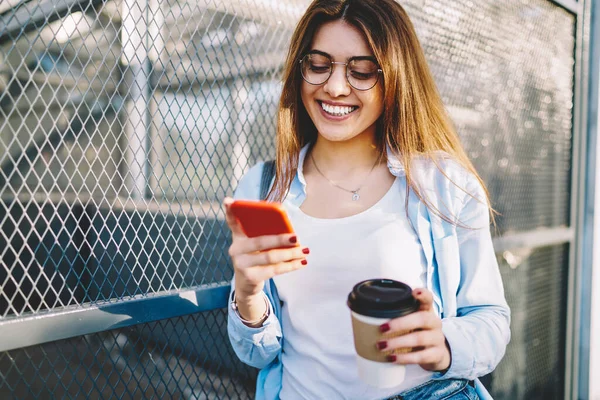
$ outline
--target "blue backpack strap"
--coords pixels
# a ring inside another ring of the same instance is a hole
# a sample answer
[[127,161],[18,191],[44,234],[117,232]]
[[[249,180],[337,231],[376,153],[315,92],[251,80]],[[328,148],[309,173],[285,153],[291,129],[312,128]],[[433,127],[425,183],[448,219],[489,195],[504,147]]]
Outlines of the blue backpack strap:
[[260,185],[260,200],[266,200],[267,196],[268,196],[272,181],[275,176],[276,171],[275,160],[270,160],[265,162],[263,167]]

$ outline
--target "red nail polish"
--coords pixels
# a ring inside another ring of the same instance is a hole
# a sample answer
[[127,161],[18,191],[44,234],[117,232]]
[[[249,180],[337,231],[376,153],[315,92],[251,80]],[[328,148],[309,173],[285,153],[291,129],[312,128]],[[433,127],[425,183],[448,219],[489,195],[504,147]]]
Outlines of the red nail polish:
[[416,291],[417,296],[418,295],[421,295],[423,293],[421,292],[423,291],[420,290]]
[[387,346],[387,341],[381,341],[377,342],[377,348],[380,350],[382,350],[386,348]]
[[307,260],[302,260],[301,263],[303,265],[307,265],[308,261],[307,263]]
[[389,331],[391,329],[389,324],[387,323],[384,324],[380,326],[380,331],[383,333]]
[[289,241],[294,244],[297,243],[297,237],[295,236],[291,236],[293,237],[290,237]]
[[386,360],[389,362],[396,362],[397,358],[397,356],[393,354],[391,355],[386,356]]
[[309,254],[310,252],[309,248],[305,248],[302,250],[303,254]]

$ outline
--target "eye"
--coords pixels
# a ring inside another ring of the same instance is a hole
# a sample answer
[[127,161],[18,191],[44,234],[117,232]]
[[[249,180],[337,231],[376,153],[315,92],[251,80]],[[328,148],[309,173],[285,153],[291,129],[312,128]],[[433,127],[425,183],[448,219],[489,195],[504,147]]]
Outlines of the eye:
[[318,73],[328,73],[330,68],[330,66],[329,65],[319,64],[310,63],[309,65],[309,69],[311,72]]
[[358,80],[367,80],[371,79],[375,76],[377,72],[372,71],[368,72],[362,72],[354,70],[350,70],[350,75],[354,78]]

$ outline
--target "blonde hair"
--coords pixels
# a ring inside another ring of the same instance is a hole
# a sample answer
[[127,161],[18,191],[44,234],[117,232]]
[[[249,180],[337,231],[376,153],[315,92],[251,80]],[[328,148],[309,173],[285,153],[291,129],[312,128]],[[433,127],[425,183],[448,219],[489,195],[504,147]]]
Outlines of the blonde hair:
[[268,198],[275,201],[283,200],[297,172],[300,151],[303,146],[316,140],[317,131],[302,102],[300,91],[302,79],[298,60],[309,51],[315,34],[319,27],[327,22],[341,20],[358,29],[365,37],[383,72],[384,110],[377,123],[376,144],[382,153],[387,145],[402,161],[406,173],[407,191],[412,190],[427,207],[446,221],[460,225],[452,216],[444,215],[422,196],[413,178],[411,167],[415,156],[429,157],[443,173],[434,154],[442,150],[476,177],[483,188],[488,206],[493,221],[495,212],[489,205],[489,193],[463,148],[442,102],[413,26],[405,10],[395,0],[314,0],[300,20],[293,34],[283,73],[283,88],[277,116],[277,133],[276,178]]

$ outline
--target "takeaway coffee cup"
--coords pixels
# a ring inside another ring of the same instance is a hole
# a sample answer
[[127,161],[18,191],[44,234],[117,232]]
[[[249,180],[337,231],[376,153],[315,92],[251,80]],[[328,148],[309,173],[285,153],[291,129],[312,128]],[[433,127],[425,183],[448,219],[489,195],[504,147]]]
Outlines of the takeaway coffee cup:
[[[401,282],[387,279],[371,279],[356,284],[348,297],[347,303],[351,311],[354,340],[357,356],[358,373],[362,380],[373,386],[383,388],[399,385],[403,382],[405,375],[405,366],[386,361],[386,355],[395,354],[403,351],[395,351],[383,352],[377,349],[376,344],[379,340],[383,340],[404,334],[409,332],[395,332],[381,333],[379,329],[380,325],[392,319],[410,314],[419,309],[419,302],[412,295],[412,289],[407,285]],[[407,352],[411,349],[402,349]]]

